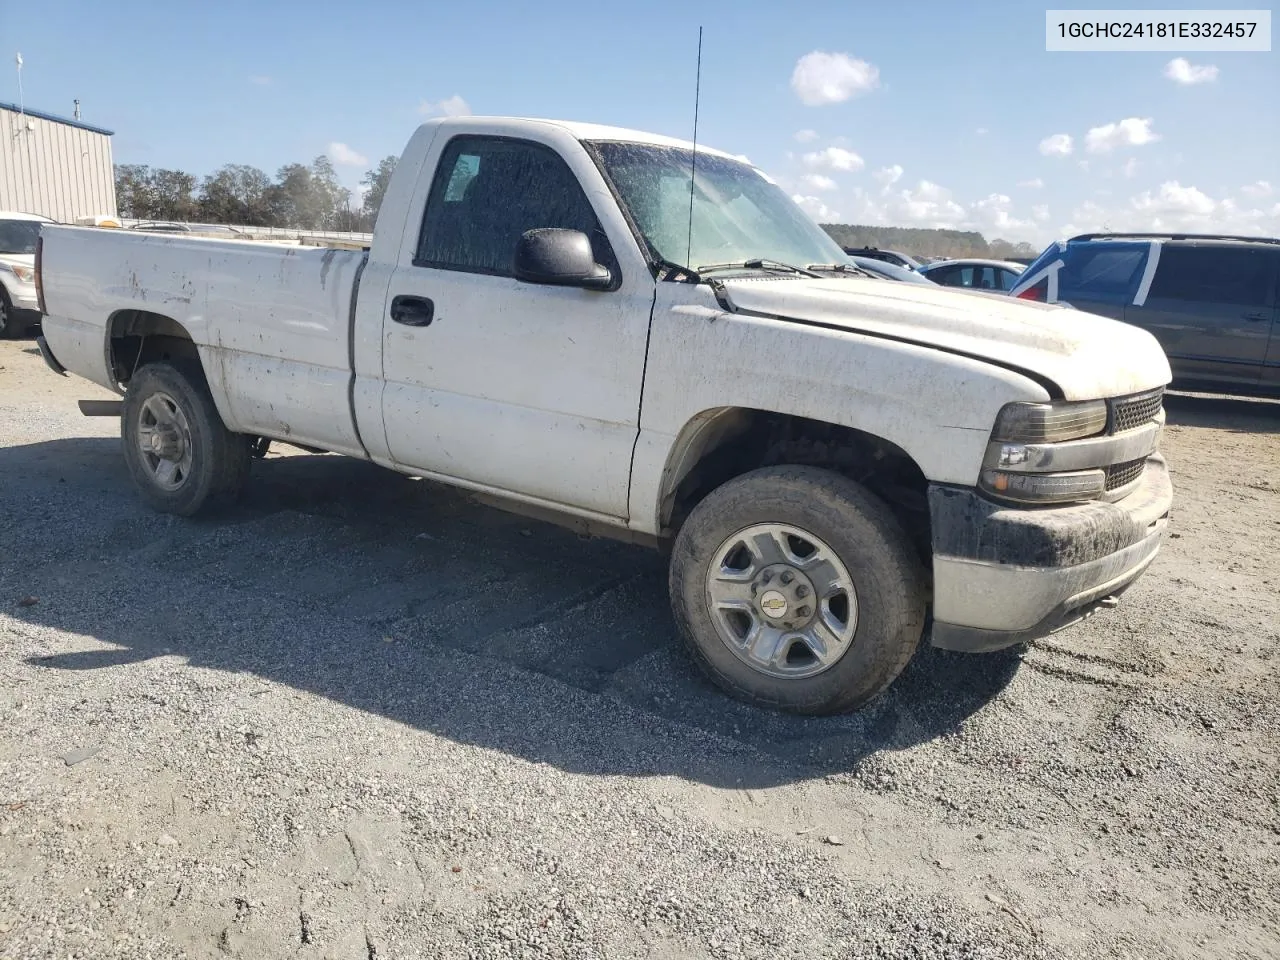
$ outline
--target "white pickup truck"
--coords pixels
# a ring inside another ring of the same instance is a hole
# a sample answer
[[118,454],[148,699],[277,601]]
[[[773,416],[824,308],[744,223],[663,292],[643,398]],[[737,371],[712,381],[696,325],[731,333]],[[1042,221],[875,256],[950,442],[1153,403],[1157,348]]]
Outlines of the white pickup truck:
[[45,361],[122,394],[105,412],[121,417],[124,457],[142,495],[158,509],[187,516],[240,490],[259,445],[273,440],[369,460],[393,470],[469,488],[512,507],[669,550],[674,618],[693,657],[724,690],[754,703],[820,714],[859,708],[893,682],[925,636],[942,649],[980,651],[1018,645],[1112,604],[1157,555],[1173,494],[1159,446],[1169,365],[1155,339],[1139,329],[1076,310],[869,277],[769,178],[730,154],[697,148],[679,141],[610,127],[540,120],[467,117],[428,122],[415,131],[391,180],[368,252],[53,226],[43,228],[38,263]]

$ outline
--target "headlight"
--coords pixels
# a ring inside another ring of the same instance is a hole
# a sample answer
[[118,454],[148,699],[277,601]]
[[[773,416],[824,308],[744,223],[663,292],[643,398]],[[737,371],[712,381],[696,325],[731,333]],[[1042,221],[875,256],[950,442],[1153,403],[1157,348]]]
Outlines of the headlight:
[[985,470],[982,474],[982,487],[1004,499],[1028,503],[1062,503],[1096,499],[1106,492],[1106,476],[1104,470],[1094,470],[1066,473],[1025,473]]
[[29,267],[10,264],[0,264],[0,269],[12,273],[21,281],[25,283],[33,283],[35,274],[34,269]]
[[997,418],[993,435],[993,440],[1026,443],[1040,443],[1073,440],[1101,433],[1107,426],[1107,404],[1101,400],[1088,401],[1039,403],[1017,402],[1008,404],[1002,408]]

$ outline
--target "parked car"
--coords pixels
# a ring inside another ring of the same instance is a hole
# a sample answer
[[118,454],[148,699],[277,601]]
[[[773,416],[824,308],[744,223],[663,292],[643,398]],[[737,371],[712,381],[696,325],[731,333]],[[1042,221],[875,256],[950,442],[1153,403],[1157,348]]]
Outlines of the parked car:
[[144,221],[132,225],[127,229],[154,232],[188,233],[192,232],[192,228],[187,224],[174,222]]
[[882,250],[872,247],[856,248],[852,247],[843,247],[844,252],[850,256],[863,257],[888,263],[911,270],[917,270],[921,265],[920,261],[907,254],[894,251]]
[[1069,302],[1080,310],[1126,322],[1154,334],[1170,360],[1175,388],[1263,396],[1280,396],[1280,238],[1178,234],[1093,234],[1077,236],[1051,245],[1025,272],[1011,293],[1014,297],[1045,302]]
[[975,290],[998,291],[1008,292],[1025,269],[1024,265],[1010,261],[966,258],[945,260],[925,265],[918,270],[922,274],[939,285]]
[[37,215],[13,212],[0,212],[0,338],[20,336],[41,322],[34,281],[36,248],[42,225],[56,222],[48,218]]
[[916,271],[886,261],[855,255],[850,255],[850,259],[861,269],[887,279],[904,282],[922,284],[929,284],[933,282]]
[[[591,531],[666,548],[673,619],[693,659],[725,690],[754,704],[823,714],[864,705],[894,682],[925,635],[938,647],[979,652],[1021,643],[1112,605],[1159,551],[1173,492],[1158,446],[1168,362],[1150,334],[1113,321],[1005,297],[977,299],[923,284],[844,278],[841,248],[774,182],[728,153],[697,147],[698,182],[690,213],[691,143],[593,124],[460,116],[425,122],[411,138],[388,185],[368,252],[51,225],[40,239],[45,362],[118,392],[125,464],[143,498],[159,511],[190,516],[239,492],[265,439],[332,451],[475,491],[486,500]],[[481,589],[476,604],[501,602]]]

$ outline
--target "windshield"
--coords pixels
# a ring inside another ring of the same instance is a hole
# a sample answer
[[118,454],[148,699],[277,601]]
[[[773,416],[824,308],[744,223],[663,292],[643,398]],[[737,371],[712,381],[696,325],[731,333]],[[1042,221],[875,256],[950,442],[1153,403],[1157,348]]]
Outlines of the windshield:
[[627,142],[593,142],[607,175],[656,258],[697,270],[710,265],[761,259],[795,265],[852,263],[840,247],[778,187],[746,163],[709,154],[698,153],[692,219],[690,224],[690,178],[693,150]]
[[13,254],[34,255],[40,228],[41,221],[35,220],[0,220],[0,254]]

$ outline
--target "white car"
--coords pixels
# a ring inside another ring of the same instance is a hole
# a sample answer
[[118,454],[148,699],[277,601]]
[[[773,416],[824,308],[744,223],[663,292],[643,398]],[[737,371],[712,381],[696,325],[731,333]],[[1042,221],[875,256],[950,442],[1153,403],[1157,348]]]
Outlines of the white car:
[[918,272],[939,285],[970,290],[978,290],[1008,292],[1026,269],[1025,265],[1011,261],[967,258],[943,260],[927,264],[919,268]]
[[238,493],[267,440],[334,452],[468,489],[515,510],[669,550],[672,618],[695,661],[728,692],[758,704],[815,714],[861,707],[893,682],[925,636],[936,646],[977,652],[1022,643],[1108,606],[1145,571],[1159,549],[1173,495],[1167,467],[1157,452],[1169,366],[1154,337],[1126,324],[1082,313],[1064,325],[1060,307],[867,277],[773,180],[729,154],[699,146],[691,212],[691,144],[637,131],[533,119],[468,117],[428,121],[412,136],[387,189],[368,252],[65,226],[46,227],[40,242],[44,359],[123,395],[90,411],[121,416],[124,458],[138,490],[157,510],[188,516]]
[[36,247],[42,225],[57,222],[48,218],[31,214],[0,211],[0,337],[17,337],[40,322],[36,288],[34,284]]

